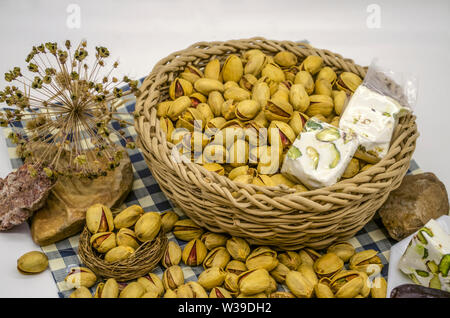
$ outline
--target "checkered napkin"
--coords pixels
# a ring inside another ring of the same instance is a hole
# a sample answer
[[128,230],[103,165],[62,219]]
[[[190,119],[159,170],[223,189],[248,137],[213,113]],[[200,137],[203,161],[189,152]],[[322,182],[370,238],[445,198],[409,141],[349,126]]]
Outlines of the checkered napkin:
[[[163,211],[172,209],[182,218],[186,218],[182,211],[177,208],[165,197],[158,184],[153,177],[144,160],[142,153],[137,149],[133,150],[128,150],[133,167],[134,179],[132,190],[124,203],[124,207],[137,204],[143,207],[145,211]],[[71,267],[82,265],[78,255],[77,256],[79,234],[56,243],[42,247],[43,252],[46,254],[49,260],[49,266],[59,291],[58,293],[60,297],[67,297],[74,291],[67,288],[64,280]],[[388,268],[389,252],[392,245],[396,242],[390,238],[381,221],[377,213],[373,220],[371,221],[351,239],[349,241],[358,251],[368,249],[374,249],[378,251],[384,266],[381,274],[387,279]],[[196,281],[198,276],[203,270],[202,266],[194,267],[190,267],[180,263],[183,270],[186,281]],[[15,149],[15,145],[7,139],[8,151],[13,168],[16,169],[22,165],[22,160],[18,158]],[[124,106],[129,113],[134,112],[135,104],[135,98],[127,96],[127,101]],[[415,174],[421,172],[417,164],[412,160],[410,165],[409,174]],[[136,132],[133,126],[125,129],[126,137],[131,137],[135,140]],[[177,242],[182,249],[188,242],[177,240],[172,233],[168,233],[168,239]],[[162,279],[163,269],[159,265],[153,272]],[[6,138],[11,130],[11,128],[5,128],[4,133]],[[284,286],[280,288],[284,291]],[[95,287],[91,289],[94,291]]]

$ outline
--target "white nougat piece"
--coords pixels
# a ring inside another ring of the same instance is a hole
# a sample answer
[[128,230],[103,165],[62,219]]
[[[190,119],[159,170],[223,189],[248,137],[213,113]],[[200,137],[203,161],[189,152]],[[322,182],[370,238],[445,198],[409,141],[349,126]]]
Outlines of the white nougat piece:
[[292,178],[296,179],[311,189],[319,188],[329,186],[335,184],[341,177],[354,154],[357,148],[358,144],[357,138],[353,135],[345,132],[340,129],[311,117],[306,123],[304,129],[299,135],[289,150],[284,160],[281,172]]
[[431,220],[414,235],[400,261],[398,266],[401,271],[410,277],[412,281],[423,286],[441,289],[446,291],[450,291],[450,275],[449,271],[450,263],[450,235],[443,230],[438,222],[434,220]]
[[345,109],[340,119],[339,126],[342,130],[355,132],[360,142],[359,150],[366,153],[376,158],[381,159],[387,154],[395,127],[398,122],[398,116],[403,112],[408,110],[392,98],[376,92],[361,84],[354,93]]

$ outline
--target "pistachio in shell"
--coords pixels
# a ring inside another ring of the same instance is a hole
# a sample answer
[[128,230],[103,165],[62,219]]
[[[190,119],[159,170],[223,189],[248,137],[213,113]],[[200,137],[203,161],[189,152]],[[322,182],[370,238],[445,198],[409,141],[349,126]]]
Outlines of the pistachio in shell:
[[349,163],[346,169],[342,175],[343,178],[351,178],[358,174],[360,170],[360,164],[358,159],[356,158],[352,158]]
[[332,253],[326,253],[318,258],[314,263],[314,268],[315,272],[320,276],[318,277],[331,277],[344,268],[344,263],[341,258],[339,258],[336,254]]
[[146,292],[152,292],[154,293],[159,297],[163,295],[165,290],[164,287],[162,280],[155,274],[154,273],[150,273],[142,277],[138,278],[137,282],[142,285],[145,289]]
[[290,271],[286,276],[285,283],[288,288],[292,294],[299,298],[311,298],[313,294],[314,290],[314,286],[309,280],[304,277],[304,275],[297,271]]
[[258,173],[263,174],[270,175],[274,174],[279,170],[280,164],[280,158],[281,154],[280,147],[276,147],[268,146],[260,150],[259,157],[259,161],[257,167]]
[[170,289],[168,289],[163,296],[163,298],[178,298],[178,297],[175,291]]
[[308,264],[301,264],[297,269],[297,271],[301,273],[313,286],[317,284],[319,282],[319,278],[317,276],[315,271],[314,270],[313,266],[312,266]]
[[229,291],[232,295],[237,295],[237,294],[239,291],[238,280],[238,276],[240,275],[235,275],[237,274],[227,272],[223,283],[223,287]]
[[249,155],[249,145],[245,140],[241,139],[237,139],[231,146],[229,149],[229,163],[232,167],[236,167],[240,166],[245,165],[248,163]]
[[240,88],[239,84],[237,82],[233,81],[228,81],[224,83],[224,91],[228,90],[232,88]]
[[265,291],[270,287],[271,283],[271,279],[269,274],[267,270],[262,268],[258,268],[256,269],[250,270],[241,274],[238,278],[238,282],[239,290],[241,294],[250,295],[261,293]]
[[294,84],[302,84],[305,89],[308,95],[310,95],[313,93],[314,89],[314,81],[310,73],[306,71],[298,71],[300,72],[296,73],[294,80]]
[[267,119],[271,121],[276,120],[280,121],[287,122],[291,119],[293,113],[293,109],[291,104],[281,99],[269,99],[264,109],[264,114]]
[[334,85],[337,79],[337,76],[333,69],[330,67],[326,66],[321,69],[320,70],[316,77],[316,81],[319,80],[324,80],[328,81],[331,85],[332,86]]
[[287,68],[287,67],[291,67],[297,64],[297,58],[295,54],[291,52],[287,51],[280,51],[274,56],[274,60],[279,66]]
[[252,92],[252,99],[258,102],[261,108],[265,107],[271,95],[270,93],[270,89],[267,83],[263,82],[258,82],[253,85]]
[[207,290],[209,290],[215,287],[222,285],[225,279],[226,273],[222,268],[218,267],[212,267],[205,269],[198,277],[198,283],[202,286]]
[[166,291],[170,289],[175,290],[184,283],[184,275],[182,270],[180,266],[176,265],[172,265],[165,270],[163,274],[163,279],[162,279],[164,287]]
[[141,296],[145,294],[145,289],[142,285],[137,282],[131,282],[120,292],[119,297],[120,298],[141,298]]
[[294,109],[294,110],[302,112],[306,111],[309,106],[310,102],[310,99],[305,88],[302,84],[295,84],[290,88],[289,95],[289,100]]
[[348,271],[343,271],[335,275],[330,282],[330,286],[329,286],[336,298],[352,298],[360,294],[360,292],[363,287],[364,283],[362,278],[357,271],[352,270]]
[[199,69],[192,65],[187,65],[185,68],[184,73],[183,71],[180,75],[181,78],[186,80],[193,84],[197,80],[200,78],[204,77],[203,73]]
[[253,184],[260,186],[265,186],[263,187],[271,186],[275,186],[270,176],[268,175],[267,175],[260,174],[253,178],[252,183]]
[[83,286],[81,286],[77,288],[76,287],[75,291],[70,294],[69,298],[92,298],[92,295],[89,289]]
[[[206,163],[215,162],[223,163],[227,161],[229,157],[229,153],[227,149],[221,144],[210,143],[204,148],[203,152],[203,156],[204,160]],[[216,139],[213,141],[216,142]]]
[[159,121],[161,130],[166,134],[166,139],[168,142],[172,142],[172,136],[174,129],[174,127],[172,121],[168,118],[160,118],[160,120]]
[[247,100],[251,98],[251,94],[249,91],[238,86],[239,87],[231,87],[225,90],[223,95],[226,101],[227,100],[232,100],[236,102]]
[[281,291],[277,291],[272,293],[269,295],[269,298],[295,298],[295,297],[292,293],[288,292]]
[[246,262],[247,257],[250,253],[250,247],[246,240],[242,238],[237,237],[233,237],[229,239],[228,239],[226,243],[226,247],[229,253],[233,259]]
[[169,107],[167,112],[167,116],[173,121],[177,120],[180,115],[187,109],[191,106],[191,101],[189,97],[187,96],[181,96],[172,102]]
[[248,271],[248,269],[244,262],[236,260],[231,260],[225,267],[225,271],[228,273],[239,275],[246,271]]
[[144,211],[141,206],[137,205],[133,205],[129,207],[128,207],[115,216],[114,221],[114,225],[116,229],[127,228],[129,228],[133,226],[136,222],[142,215]]
[[314,75],[319,72],[319,70],[322,68],[323,60],[320,56],[309,55],[302,62],[300,66],[301,69],[308,72],[313,75]]
[[349,261],[349,268],[355,270],[367,273],[370,277],[377,274],[380,273],[383,267],[381,260],[377,255],[377,251],[372,249],[368,249],[354,254]]
[[309,248],[304,248],[299,251],[299,255],[303,264],[308,264],[311,266],[313,266],[315,261],[321,256],[321,254],[314,250]]
[[90,243],[94,249],[98,251],[100,253],[105,253],[116,246],[116,234],[112,232],[100,232],[102,233],[97,233],[92,236],[90,240]]
[[135,250],[139,247],[140,243],[135,234],[133,230],[126,228],[121,228],[116,235],[116,237],[117,245],[128,246],[134,249]]
[[154,292],[146,292],[140,297],[143,298],[159,298],[159,296]]
[[347,104],[347,93],[346,95],[345,91],[337,90],[333,90],[332,92],[332,96],[334,104],[334,110],[337,115],[341,115],[344,112],[346,104]]
[[353,94],[353,93],[362,82],[362,79],[357,75],[351,72],[344,72],[339,75],[336,85],[338,89],[344,91],[349,95]]
[[157,116],[161,118],[164,117],[168,116],[168,112],[170,105],[174,102],[172,101],[164,101],[159,103],[158,102],[157,109]]
[[259,76],[263,68],[266,63],[266,56],[262,51],[258,50],[251,50],[246,52],[244,58],[246,58],[247,62],[245,65],[244,69],[244,73],[247,74],[251,74],[255,76]]
[[64,280],[68,288],[78,288],[82,286],[89,288],[93,286],[95,284],[97,280],[97,276],[89,269],[85,267],[72,267],[67,275]]
[[197,282],[192,281],[178,287],[176,291],[177,297],[180,298],[208,298],[208,295],[203,287]]
[[248,270],[256,269],[261,268],[265,269],[269,271],[273,270],[278,264],[277,253],[268,247],[264,246],[260,246],[251,252],[248,256],[245,263]]
[[333,293],[330,287],[327,285],[320,282],[314,286],[314,292],[317,298],[335,298]]
[[188,96],[192,94],[193,88],[191,82],[181,78],[176,78],[171,84],[169,88],[169,95],[172,100],[176,100],[178,98],[182,96]]
[[201,240],[197,238],[190,241],[188,243],[184,248],[182,254],[182,259],[185,264],[189,266],[197,266],[203,263],[204,260],[207,254],[207,250],[205,246]]
[[224,85],[219,81],[214,79],[204,78],[199,78],[194,84],[194,86],[195,90],[202,94],[206,96],[211,92],[214,91],[223,92],[224,90]]
[[285,75],[283,71],[277,64],[273,63],[267,63],[264,67],[261,72],[261,75],[271,81],[276,82],[281,82],[286,80]]
[[242,88],[251,92],[255,83],[257,83],[257,79],[254,75],[250,74],[244,74],[239,82],[239,86]]
[[198,111],[200,115],[201,120],[205,123],[202,124],[202,127],[205,127],[206,123],[207,123],[214,118],[214,114],[212,110],[208,104],[204,102],[199,104],[198,104],[196,108]]
[[287,251],[283,253],[282,253],[277,256],[280,263],[281,263],[291,270],[296,270],[301,264],[301,259],[298,253],[291,251]]
[[230,81],[239,82],[242,76],[244,71],[243,66],[241,59],[237,56],[233,54],[232,54],[227,57],[222,68],[221,73],[222,77],[225,82]]
[[218,174],[223,176],[225,173],[224,167],[221,165],[217,163],[206,163],[202,165],[206,170],[217,173]]
[[[273,120],[270,125],[268,129],[268,134],[270,145],[274,146],[277,144],[281,145],[282,148],[287,148],[295,141],[296,135],[292,128],[285,122]],[[275,140],[275,138],[278,139],[279,140]]]
[[147,212],[140,217],[137,221],[134,228],[135,230],[136,237],[142,242],[152,241],[158,234],[160,230],[161,226],[161,215],[157,212]]
[[196,224],[190,219],[184,219],[176,222],[174,226],[172,231],[176,238],[185,241],[190,241],[194,239],[198,238],[203,234],[204,230]]
[[226,100],[222,105],[221,110],[221,115],[228,121],[233,119],[236,118],[235,109],[236,111],[236,102],[232,99],[228,99],[230,100]]
[[327,252],[336,254],[339,258],[341,258],[344,263],[349,261],[349,260],[355,253],[355,249],[352,244],[351,244],[347,242],[337,242],[328,247]]
[[167,268],[174,265],[178,265],[180,263],[182,255],[182,252],[180,247],[177,243],[173,241],[169,241],[166,249],[162,258],[161,262],[164,267]]
[[293,182],[282,174],[275,174],[270,177],[275,185],[284,185],[288,187],[293,187],[296,185]]
[[86,225],[89,231],[93,234],[100,232],[112,232],[114,228],[113,217],[110,209],[106,206],[102,204],[94,204],[87,209],[86,214]]
[[[208,96],[208,100],[207,102],[211,109],[215,117],[220,116],[221,116],[221,114],[222,104],[226,101],[220,91],[211,91],[209,95]],[[222,127],[214,127],[219,129]]]
[[105,261],[109,263],[113,263],[121,261],[126,259],[131,256],[134,252],[135,251],[132,247],[120,245],[116,247],[109,250],[105,255]]
[[372,283],[372,287],[370,291],[370,294],[372,298],[386,298],[387,290],[387,285],[386,280],[382,277],[375,277]]
[[310,117],[320,114],[324,116],[329,116],[333,111],[334,107],[333,100],[330,96],[324,95],[312,95],[308,97],[310,98],[310,104],[306,112],[306,116],[307,115]]
[[240,101],[236,106],[235,110],[235,114],[238,119],[244,121],[248,121],[254,118],[259,112],[261,110],[258,102],[254,100],[247,99],[247,100]]
[[38,251],[32,251],[26,253],[20,257],[17,261],[17,268],[20,273],[25,274],[37,274],[43,272],[48,266],[48,260],[47,256],[43,253]]
[[205,258],[203,264],[204,269],[208,268],[213,267],[225,268],[225,267],[229,262],[231,257],[230,255],[224,246],[218,246],[210,251]]
[[270,272],[270,274],[277,282],[281,284],[285,282],[286,276],[289,272],[290,270],[287,266],[280,262],[279,262],[277,266]]
[[179,220],[179,216],[172,210],[170,210],[163,212],[161,215],[161,227],[163,231],[167,233],[171,231],[172,231],[174,224]]
[[209,61],[205,67],[204,73],[204,77],[207,78],[220,81],[220,61],[217,59],[213,59]]
[[119,286],[117,282],[114,278],[110,278],[104,283],[100,283],[97,288],[95,294],[95,298],[118,298],[119,294]]
[[301,132],[308,119],[308,117],[304,114],[297,111],[294,111],[292,116],[289,122],[288,123],[294,132],[294,133],[297,137]]
[[225,288],[219,287],[215,287],[211,289],[209,296],[209,298],[232,298],[232,296],[229,291],[228,292]]
[[318,79],[320,80],[316,80],[314,94],[319,95],[333,96],[332,95],[332,86],[328,80],[322,79]]
[[200,239],[205,245],[208,250],[212,250],[216,248],[221,246],[225,246],[226,242],[228,239],[227,235],[216,233],[210,232],[203,233]]

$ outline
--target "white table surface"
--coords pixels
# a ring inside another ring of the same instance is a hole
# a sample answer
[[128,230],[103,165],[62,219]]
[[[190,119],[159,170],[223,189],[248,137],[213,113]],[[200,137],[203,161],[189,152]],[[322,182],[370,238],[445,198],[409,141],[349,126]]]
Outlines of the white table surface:
[[[147,75],[158,60],[197,41],[236,39],[261,36],[271,39],[288,40],[308,39],[311,44],[319,48],[325,48],[353,59],[360,65],[369,65],[373,57],[378,57],[382,63],[398,71],[407,71],[416,74],[420,81],[418,102],[414,109],[420,133],[414,157],[423,170],[434,172],[448,188],[450,184],[449,149],[450,100],[448,92],[450,65],[450,37],[450,4],[449,0],[435,1],[390,1],[386,0],[338,1],[313,1],[293,0],[289,1],[187,0],[129,1],[33,0],[1,0],[0,5],[0,75],[15,66],[25,67],[25,58],[33,45],[48,41],[57,41],[62,44],[66,38],[75,43],[81,39],[87,39],[90,46],[103,45],[109,48],[111,56],[121,59],[119,69],[131,77],[138,78]],[[11,231],[0,234],[0,297],[57,297],[57,290],[49,270],[36,276],[21,276],[16,270],[16,259],[25,252],[40,248],[32,242],[27,226],[23,225]],[[3,138],[0,136],[0,177],[6,176],[11,169]],[[79,11],[80,25],[76,26],[77,7]],[[373,28],[373,21],[379,21],[379,28]],[[0,87],[7,85],[1,75]]]

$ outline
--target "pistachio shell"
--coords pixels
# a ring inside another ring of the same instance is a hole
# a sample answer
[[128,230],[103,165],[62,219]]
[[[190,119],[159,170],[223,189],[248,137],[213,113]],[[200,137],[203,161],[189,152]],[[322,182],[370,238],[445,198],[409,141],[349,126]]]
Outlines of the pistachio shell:
[[145,289],[142,285],[137,282],[130,282],[120,293],[119,298],[140,298],[145,293]]
[[134,248],[132,249],[136,249],[139,247],[140,243],[135,234],[133,230],[126,228],[121,228],[117,234],[116,237],[117,245],[128,246]]
[[206,163],[202,166],[209,171],[215,172],[216,173],[220,175],[224,175],[225,173],[225,172],[224,168],[220,165],[216,163]]
[[17,268],[20,273],[25,274],[35,274],[43,272],[48,266],[48,260],[47,256],[43,253],[38,251],[31,251],[21,256],[17,261]]
[[220,81],[212,79],[206,78],[200,78],[194,83],[194,87],[196,90],[204,95],[208,95],[210,92],[215,91],[223,92],[224,90],[224,86]]
[[205,258],[203,264],[204,269],[208,268],[215,267],[223,268],[227,265],[230,260],[231,256],[230,255],[224,246],[219,246],[210,251]]
[[383,265],[380,258],[377,255],[377,251],[372,249],[368,249],[370,250],[365,250],[357,253],[353,255],[350,259],[349,264],[350,269],[366,272],[370,276],[375,275],[381,272]]
[[225,271],[222,269],[218,267],[212,267],[204,270],[198,277],[198,283],[202,286],[207,290],[220,286],[224,282],[226,275]]
[[318,284],[314,286],[314,291],[317,298],[334,298],[334,295],[332,291],[329,286],[319,282]]
[[205,67],[204,73],[204,77],[215,80],[219,80],[220,78],[220,61],[217,59],[212,59],[214,60],[210,60]]
[[78,288],[82,286],[89,288],[93,286],[97,280],[97,278],[95,274],[89,269],[84,267],[73,267],[65,278],[65,282],[68,288]]
[[92,295],[88,288],[82,286],[78,288],[76,288],[76,290],[68,297],[71,298],[92,298]]
[[230,81],[239,82],[243,74],[243,67],[241,59],[237,56],[232,54],[227,57],[227,58],[223,65],[221,74],[224,81]]
[[194,239],[188,242],[188,243],[183,250],[182,255],[182,259],[185,264],[189,266],[197,266],[203,263],[207,253],[207,249],[203,243],[200,239]]
[[147,212],[140,217],[137,221],[135,225],[135,233],[137,238],[142,242],[152,241],[158,234],[160,230],[161,226],[161,217],[159,213],[155,212]]
[[101,232],[103,233],[98,233],[93,235],[90,240],[91,246],[95,249],[100,253],[105,253],[116,246],[116,237],[115,233],[111,232]]
[[271,279],[269,274],[267,270],[262,268],[254,269],[243,273],[238,277],[238,281],[239,291],[243,294],[248,295],[252,295],[264,292],[270,287],[271,283]]
[[164,287],[166,290],[170,289],[174,290],[183,284],[184,284],[184,275],[182,270],[180,266],[176,265],[172,265],[164,271],[163,275],[163,279],[162,279]]
[[253,184],[260,186],[275,186],[270,176],[261,174],[259,174],[259,175],[253,178],[252,183]]
[[149,273],[148,275],[138,278],[137,282],[142,285],[145,289],[146,292],[151,292],[155,294],[159,297],[163,295],[165,290],[164,287],[162,280],[156,275],[152,273]]
[[257,79],[254,75],[250,74],[244,74],[239,83],[239,86],[242,88],[251,92],[255,83],[257,83]]
[[299,255],[302,261],[302,264],[308,264],[312,266],[313,266],[315,261],[321,256],[321,254],[309,248],[305,248],[299,251]]
[[229,239],[228,239],[226,243],[226,247],[233,259],[241,261],[245,261],[247,257],[250,253],[250,247],[248,243],[244,239],[237,237],[233,237]]
[[86,214],[86,225],[91,233],[95,234],[99,232],[110,232],[114,230],[113,218],[112,214],[110,210],[107,206],[100,204],[94,204],[87,209]]
[[114,248],[113,248],[106,253],[104,260],[109,263],[113,263],[121,261],[126,259],[131,256],[134,252],[135,251],[132,247],[120,245]]
[[299,255],[296,253],[292,251],[287,251],[283,253],[278,255],[278,259],[280,263],[284,264],[286,266],[291,270],[295,270],[299,267],[301,263],[301,259]]
[[314,290],[314,285],[311,284],[310,281],[305,278],[304,275],[297,271],[290,271],[286,276],[286,277],[285,283],[289,289],[296,297],[301,298],[311,298]]
[[273,174],[271,178],[274,184],[277,185],[284,185],[288,187],[294,187],[295,185],[292,181],[287,178],[282,174]]

